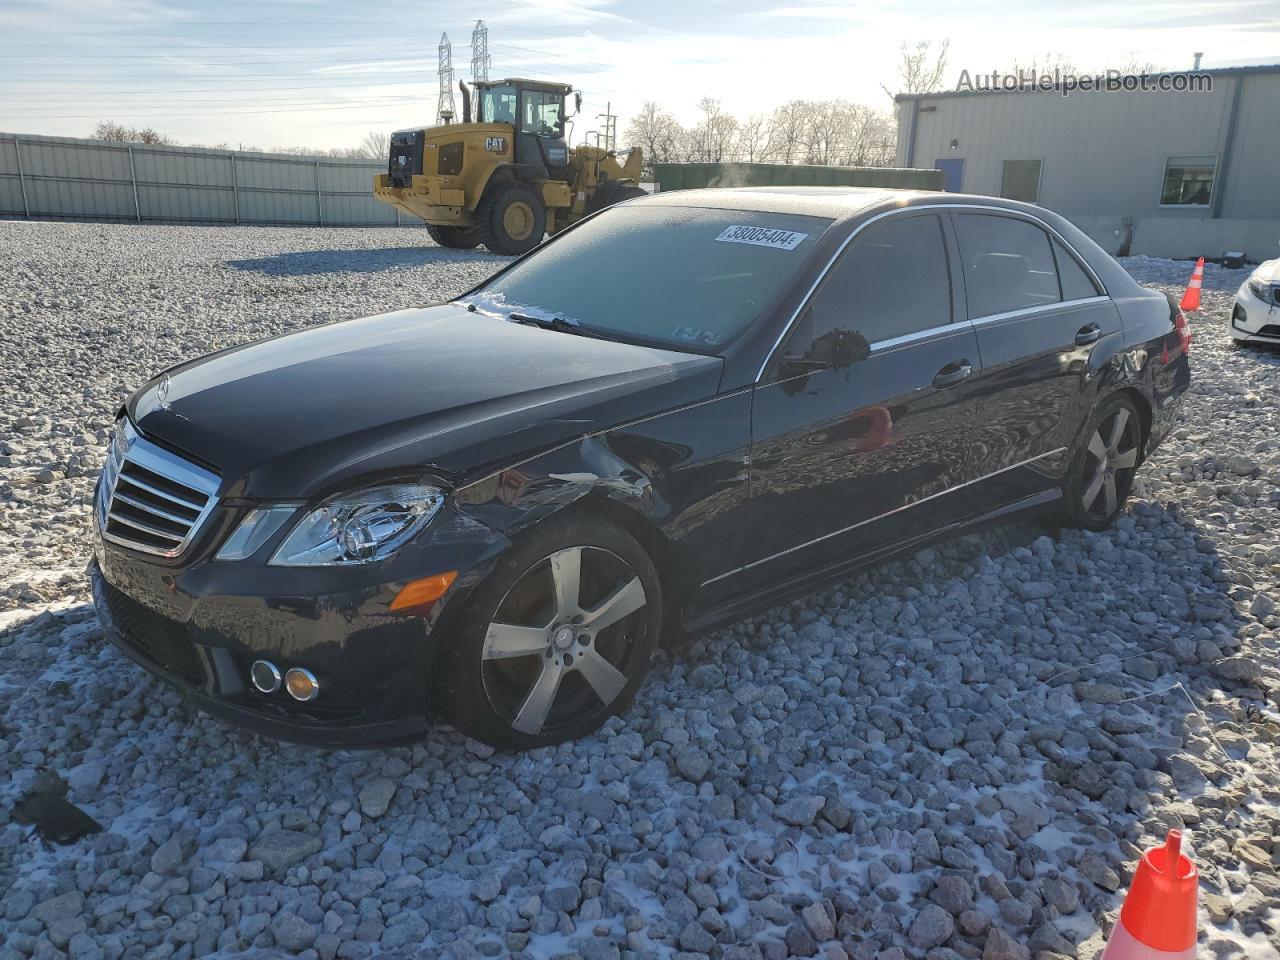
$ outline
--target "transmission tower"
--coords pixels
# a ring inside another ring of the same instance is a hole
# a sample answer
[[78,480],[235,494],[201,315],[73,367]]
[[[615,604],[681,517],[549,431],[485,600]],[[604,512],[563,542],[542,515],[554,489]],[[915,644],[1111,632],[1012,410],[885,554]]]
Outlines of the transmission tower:
[[451,45],[446,33],[442,33],[441,39],[438,47],[438,97],[437,120],[438,124],[451,120],[455,114],[453,92],[454,76],[451,58]]
[[483,82],[489,80],[489,69],[491,60],[488,50],[488,32],[487,27],[482,20],[477,20],[472,35],[471,46],[472,50],[471,75],[473,82]]

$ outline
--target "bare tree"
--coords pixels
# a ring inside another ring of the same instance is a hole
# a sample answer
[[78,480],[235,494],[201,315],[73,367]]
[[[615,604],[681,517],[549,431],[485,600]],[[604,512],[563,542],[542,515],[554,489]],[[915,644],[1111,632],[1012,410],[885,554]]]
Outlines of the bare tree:
[[624,134],[624,139],[628,146],[639,147],[643,150],[645,171],[652,175],[653,164],[667,162],[676,159],[684,133],[678,121],[652,101],[645,101],[640,113],[633,117]]
[[899,66],[899,89],[895,92],[882,84],[882,89],[892,98],[896,93],[915,94],[925,94],[934,92],[940,87],[947,64],[950,39],[939,41],[935,49],[933,41],[925,40],[918,41],[913,45],[904,42],[901,47],[901,58]]
[[156,131],[152,128],[133,128],[109,121],[98,122],[91,136],[92,139],[103,140],[115,142],[127,142],[164,145],[174,143],[171,138]]
[[384,160],[388,157],[390,148],[390,134],[377,131],[369,131],[364,136],[356,148],[358,156],[373,159]]
[[750,117],[738,126],[736,158],[746,162],[755,162],[765,160],[769,155],[768,124],[764,116],[757,114]]
[[721,162],[732,155],[736,142],[739,121],[731,115],[723,111],[719,99],[704,98],[697,104],[703,115],[703,120],[686,133],[686,155],[689,160],[700,162]]
[[795,163],[800,153],[806,122],[807,107],[804,101],[793,100],[775,109],[770,119],[767,138],[767,154],[777,162],[788,164]]

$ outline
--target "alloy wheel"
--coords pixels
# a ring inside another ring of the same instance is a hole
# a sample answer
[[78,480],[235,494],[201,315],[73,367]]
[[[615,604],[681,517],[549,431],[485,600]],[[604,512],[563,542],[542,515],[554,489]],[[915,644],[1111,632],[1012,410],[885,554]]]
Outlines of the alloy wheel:
[[1127,493],[1138,461],[1138,424],[1128,408],[1120,406],[1100,423],[1090,438],[1086,449],[1081,497],[1081,505],[1085,514],[1093,519],[1104,519],[1114,513]]
[[635,669],[638,632],[646,628],[643,611],[648,601],[642,582],[630,565],[612,552],[599,547],[579,546],[559,550],[530,567],[508,590],[487,629],[481,655],[482,682],[491,706],[513,730],[530,736],[551,735],[557,730],[607,711],[626,687]]

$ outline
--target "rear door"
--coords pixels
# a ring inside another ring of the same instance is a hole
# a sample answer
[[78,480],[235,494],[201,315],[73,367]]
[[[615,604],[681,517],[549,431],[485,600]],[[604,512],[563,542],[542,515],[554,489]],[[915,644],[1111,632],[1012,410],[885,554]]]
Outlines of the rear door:
[[794,326],[754,392],[750,514],[752,519],[744,586],[772,586],[845,561],[942,525],[941,495],[970,478],[967,454],[978,360],[976,334],[967,320],[957,314],[948,263],[956,256],[940,213],[908,210],[866,227],[835,262]]
[[967,316],[976,330],[982,363],[971,457],[979,477],[988,478],[968,493],[986,504],[1009,502],[1053,487],[1067,459],[1069,448],[1086,412],[1091,351],[1112,346],[1110,339],[1122,336],[1119,314],[1091,273],[1057,236],[1036,221],[1016,212],[953,211],[964,282]]

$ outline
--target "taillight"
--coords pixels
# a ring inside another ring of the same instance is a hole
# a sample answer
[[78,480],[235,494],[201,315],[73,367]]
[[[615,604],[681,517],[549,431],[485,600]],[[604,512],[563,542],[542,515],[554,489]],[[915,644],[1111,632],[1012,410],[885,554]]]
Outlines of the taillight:
[[1192,340],[1192,336],[1189,325],[1184,314],[1180,308],[1174,307],[1173,311],[1175,329],[1179,336],[1181,341],[1182,349],[1184,354],[1189,354],[1189,350]]

